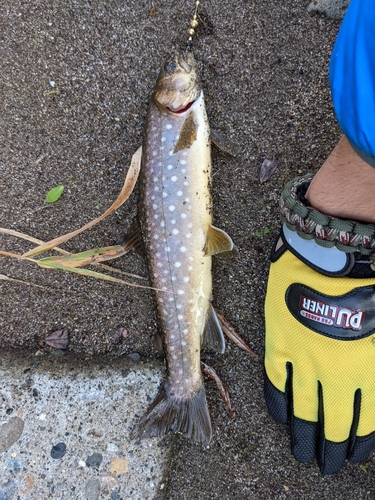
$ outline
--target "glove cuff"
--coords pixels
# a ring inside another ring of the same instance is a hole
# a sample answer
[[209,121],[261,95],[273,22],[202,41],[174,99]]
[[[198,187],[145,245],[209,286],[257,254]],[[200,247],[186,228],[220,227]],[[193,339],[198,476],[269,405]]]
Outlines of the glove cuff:
[[337,249],[346,253],[351,253],[358,252],[364,255],[369,255],[371,260],[375,261],[375,224],[364,223],[330,216],[322,213],[311,207],[305,197],[306,192],[313,177],[313,174],[308,174],[303,176],[295,178],[288,182],[283,190],[280,202],[281,218],[283,223],[291,230],[296,232],[302,238],[306,240],[313,240],[319,245],[326,248],[336,247]]

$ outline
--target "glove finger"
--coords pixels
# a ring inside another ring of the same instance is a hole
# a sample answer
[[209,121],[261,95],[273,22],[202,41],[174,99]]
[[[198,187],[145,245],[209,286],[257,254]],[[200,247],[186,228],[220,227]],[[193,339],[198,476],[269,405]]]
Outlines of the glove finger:
[[324,433],[324,419],[323,392],[321,383],[318,381],[318,396],[319,400],[318,413],[318,425],[317,458],[318,465],[322,474],[334,474],[341,470],[343,466],[350,448],[348,439],[343,442],[335,442],[327,440]]
[[350,438],[350,447],[348,455],[348,460],[354,463],[359,463],[365,461],[372,450],[375,446],[375,432],[371,433],[366,436],[357,436],[357,432],[361,407],[361,391],[357,390],[355,394],[354,405],[354,409],[353,424],[351,429]]
[[270,414],[273,419],[280,423],[284,424],[288,424],[288,399],[286,393],[279,390],[274,386],[268,377],[266,372],[264,369],[264,395],[267,407]]
[[316,451],[318,431],[318,423],[300,419],[300,418],[294,416],[293,391],[293,367],[291,363],[287,363],[286,370],[287,368],[287,380],[286,385],[287,389],[286,392],[290,395],[289,412],[289,419],[291,431],[291,450],[294,457],[299,461],[305,463],[314,459],[316,455]]

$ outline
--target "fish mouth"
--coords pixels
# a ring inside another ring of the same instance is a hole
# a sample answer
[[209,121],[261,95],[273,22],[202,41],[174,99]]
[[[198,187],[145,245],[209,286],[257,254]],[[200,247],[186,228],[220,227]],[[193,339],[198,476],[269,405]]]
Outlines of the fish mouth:
[[191,108],[191,106],[196,102],[195,100],[190,102],[186,105],[186,106],[180,109],[176,110],[171,109],[170,107],[166,107],[166,109],[170,112],[171,112],[175,114],[181,114],[185,112],[186,111]]

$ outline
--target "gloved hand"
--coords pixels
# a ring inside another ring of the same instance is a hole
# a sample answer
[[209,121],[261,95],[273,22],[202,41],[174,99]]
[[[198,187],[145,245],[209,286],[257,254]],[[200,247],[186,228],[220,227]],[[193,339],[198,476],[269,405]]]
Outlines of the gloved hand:
[[369,258],[358,253],[346,253],[335,248],[323,248],[312,240],[306,241],[284,224],[282,232],[283,245],[273,252],[265,306],[266,327],[265,374],[265,398],[271,416],[279,422],[290,425],[292,453],[298,461],[307,462],[316,458],[322,474],[338,473],[346,459],[356,463],[364,462],[375,445],[375,273],[371,270]]

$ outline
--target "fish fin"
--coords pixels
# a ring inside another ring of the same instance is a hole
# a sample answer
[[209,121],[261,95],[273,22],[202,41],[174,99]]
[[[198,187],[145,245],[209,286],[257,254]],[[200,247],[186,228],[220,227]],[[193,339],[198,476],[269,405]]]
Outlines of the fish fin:
[[140,227],[138,220],[137,220],[132,223],[128,232],[120,235],[117,239],[116,244],[123,246],[127,251],[129,251],[134,248],[137,252],[143,256],[145,255],[144,245]]
[[210,304],[208,313],[204,332],[203,337],[203,345],[208,348],[210,348],[221,354],[225,353],[225,342],[224,335],[222,330],[221,325],[215,311],[211,303]]
[[153,344],[154,348],[158,351],[159,354],[164,355],[164,351],[162,338],[160,334],[157,332],[154,336],[153,340]]
[[173,151],[173,154],[190,147],[193,144],[197,137],[197,124],[194,118],[194,114],[195,113],[191,112],[186,119],[183,125],[178,139]]
[[210,136],[211,142],[221,150],[235,157],[241,153],[240,146],[227,138],[215,130],[210,129]]
[[212,433],[211,422],[206,399],[205,390],[203,384],[198,392],[189,399],[182,399],[174,396],[167,381],[161,387],[157,396],[141,419],[135,434],[137,438],[154,437],[162,436],[170,431],[184,434],[185,436],[203,444],[209,444],[212,438]]
[[212,225],[210,225],[207,232],[207,237],[205,246],[203,250],[205,256],[210,256],[222,253],[234,252],[234,245],[232,240],[228,234],[224,230],[219,229]]

